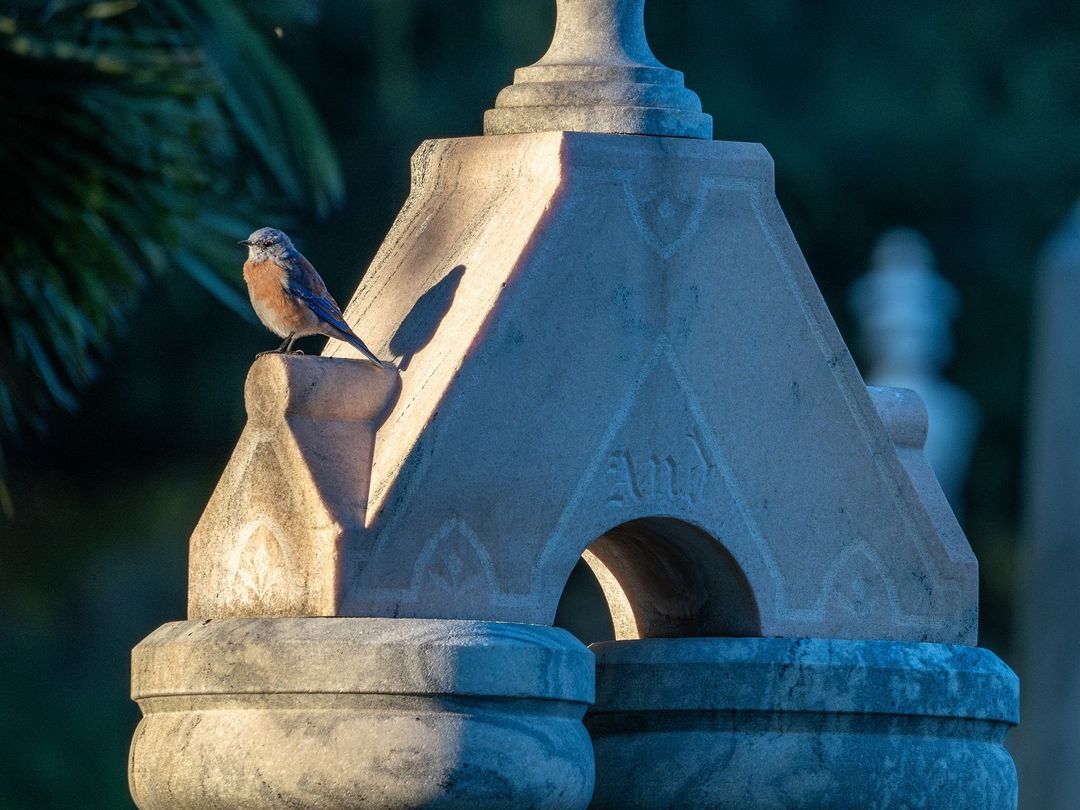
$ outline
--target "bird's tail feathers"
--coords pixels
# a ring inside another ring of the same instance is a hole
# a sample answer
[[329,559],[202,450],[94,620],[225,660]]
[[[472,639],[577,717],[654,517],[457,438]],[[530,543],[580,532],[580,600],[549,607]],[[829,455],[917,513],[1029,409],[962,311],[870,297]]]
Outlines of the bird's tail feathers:
[[333,336],[347,343],[355,348],[371,362],[382,367],[384,364],[364,343],[364,342],[351,331],[347,331],[335,327]]

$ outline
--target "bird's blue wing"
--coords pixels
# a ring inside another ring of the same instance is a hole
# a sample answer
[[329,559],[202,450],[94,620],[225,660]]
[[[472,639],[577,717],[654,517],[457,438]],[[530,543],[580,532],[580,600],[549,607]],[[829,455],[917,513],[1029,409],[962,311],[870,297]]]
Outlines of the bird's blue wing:
[[314,292],[299,284],[290,283],[286,290],[292,295],[302,300],[308,308],[324,321],[346,333],[350,333],[352,329],[343,321],[343,316],[337,304],[327,293],[319,294]]
[[338,338],[350,344],[377,366],[383,364],[370,349],[352,330],[343,319],[340,309],[336,303],[327,293],[319,295],[300,285],[290,285],[287,289],[289,293],[303,301],[321,320],[336,329]]
[[[323,322],[333,330],[334,336],[350,344],[373,363],[380,366],[383,362],[360,340],[344,320],[340,307],[327,291],[324,283],[307,259],[296,253],[284,267],[286,272],[284,283],[286,292],[302,302]],[[331,332],[322,332],[328,336]]]
[[322,320],[347,334],[352,332],[345,322],[339,306],[328,292],[324,282],[307,259],[297,252],[286,257],[283,267],[285,271],[284,285],[288,293],[303,301],[307,307]]

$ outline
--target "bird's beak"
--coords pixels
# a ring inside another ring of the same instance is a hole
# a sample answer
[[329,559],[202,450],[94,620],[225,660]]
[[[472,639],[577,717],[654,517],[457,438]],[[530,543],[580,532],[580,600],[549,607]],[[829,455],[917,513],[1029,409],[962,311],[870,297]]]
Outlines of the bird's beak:
[[244,239],[246,240],[241,240],[236,243],[239,245],[250,246],[251,244],[250,240]]

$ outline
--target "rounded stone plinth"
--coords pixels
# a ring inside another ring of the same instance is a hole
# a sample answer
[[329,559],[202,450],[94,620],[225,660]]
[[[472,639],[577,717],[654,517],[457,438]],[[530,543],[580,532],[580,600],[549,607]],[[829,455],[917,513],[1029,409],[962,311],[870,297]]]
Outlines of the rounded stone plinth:
[[581,719],[594,689],[593,655],[567,632],[549,627],[485,622],[402,619],[314,618],[310,619],[227,619],[170,623],[158,629],[133,650],[133,695],[144,715],[135,733],[129,760],[129,786],[139,808],[243,808],[586,807],[593,788],[593,754]]
[[1008,729],[1018,722],[1018,679],[1000,659],[983,649],[935,644],[813,639],[689,638],[605,642],[591,645],[597,657],[597,702],[586,718],[596,754],[597,780],[593,808],[941,808],[981,810],[1012,810],[1017,804],[1015,765],[1002,744]]

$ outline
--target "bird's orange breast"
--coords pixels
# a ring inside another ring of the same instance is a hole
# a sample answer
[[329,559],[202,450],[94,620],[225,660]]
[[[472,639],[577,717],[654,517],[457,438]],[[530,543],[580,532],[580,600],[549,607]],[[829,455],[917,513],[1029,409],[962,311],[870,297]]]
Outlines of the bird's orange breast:
[[272,262],[255,263],[250,260],[244,263],[243,273],[248,289],[251,302],[259,318],[268,329],[283,337],[293,334],[309,334],[313,325],[312,320],[317,326],[317,318],[304,304],[288,294],[284,286],[285,272],[281,267]]

